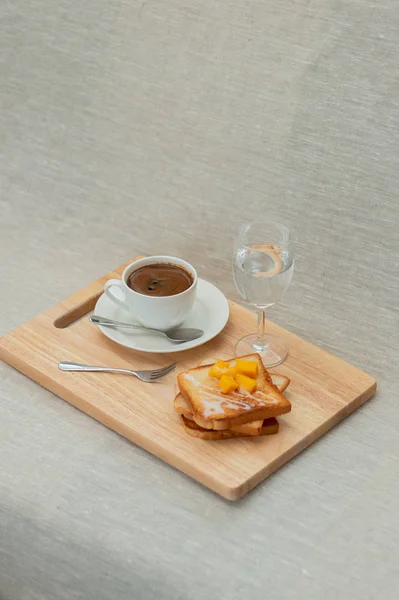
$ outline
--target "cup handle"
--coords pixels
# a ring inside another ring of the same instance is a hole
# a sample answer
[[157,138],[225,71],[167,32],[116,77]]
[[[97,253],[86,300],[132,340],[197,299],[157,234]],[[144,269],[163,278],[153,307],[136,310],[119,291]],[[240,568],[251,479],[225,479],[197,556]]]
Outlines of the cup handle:
[[116,295],[112,290],[113,286],[119,289],[124,299],[125,299],[125,294],[122,281],[117,279],[111,279],[106,282],[104,286],[104,293],[114,302],[125,309],[128,309],[126,302]]

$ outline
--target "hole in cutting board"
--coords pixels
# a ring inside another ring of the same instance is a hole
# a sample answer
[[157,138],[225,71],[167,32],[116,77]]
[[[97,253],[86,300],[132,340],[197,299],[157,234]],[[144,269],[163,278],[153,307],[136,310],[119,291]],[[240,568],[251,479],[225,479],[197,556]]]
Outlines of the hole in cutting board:
[[101,291],[89,298],[79,305],[68,311],[56,319],[53,324],[56,328],[63,329],[70,326],[80,319],[85,316],[90,312],[94,310],[97,301],[103,292],[101,289]]

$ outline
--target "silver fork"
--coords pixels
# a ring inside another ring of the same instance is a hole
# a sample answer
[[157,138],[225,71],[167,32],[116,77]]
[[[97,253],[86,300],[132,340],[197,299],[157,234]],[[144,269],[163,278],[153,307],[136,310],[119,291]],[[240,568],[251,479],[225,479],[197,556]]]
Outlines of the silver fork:
[[94,372],[103,372],[122,373],[136,376],[136,377],[145,382],[149,382],[150,383],[166,375],[175,369],[177,363],[176,362],[166,367],[152,370],[137,370],[124,369],[100,366],[94,366],[86,365],[65,361],[59,363],[59,368],[64,371]]

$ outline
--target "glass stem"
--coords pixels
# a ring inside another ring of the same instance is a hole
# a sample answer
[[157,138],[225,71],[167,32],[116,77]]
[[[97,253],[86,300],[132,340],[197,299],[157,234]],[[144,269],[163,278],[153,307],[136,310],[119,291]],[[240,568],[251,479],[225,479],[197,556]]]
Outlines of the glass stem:
[[265,336],[266,334],[266,309],[264,308],[259,308],[258,313],[258,337],[256,343],[259,346],[263,346],[267,345]]

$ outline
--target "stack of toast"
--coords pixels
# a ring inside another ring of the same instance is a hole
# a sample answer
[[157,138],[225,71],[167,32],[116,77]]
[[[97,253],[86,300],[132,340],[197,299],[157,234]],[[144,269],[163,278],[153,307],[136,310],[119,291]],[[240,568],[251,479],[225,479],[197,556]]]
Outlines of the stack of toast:
[[[289,378],[279,374],[268,373],[258,354],[251,354],[239,358],[226,361],[218,361],[214,364],[206,364],[179,374],[178,379],[179,392],[174,401],[175,410],[179,414],[183,427],[188,434],[206,440],[217,440],[248,436],[270,435],[278,432],[279,424],[276,417],[289,412],[292,406],[283,394],[290,382]],[[236,365],[243,365],[252,378],[238,374]],[[232,372],[235,379],[247,387],[242,387],[233,378],[229,387]],[[224,380],[220,378],[225,374]]]

